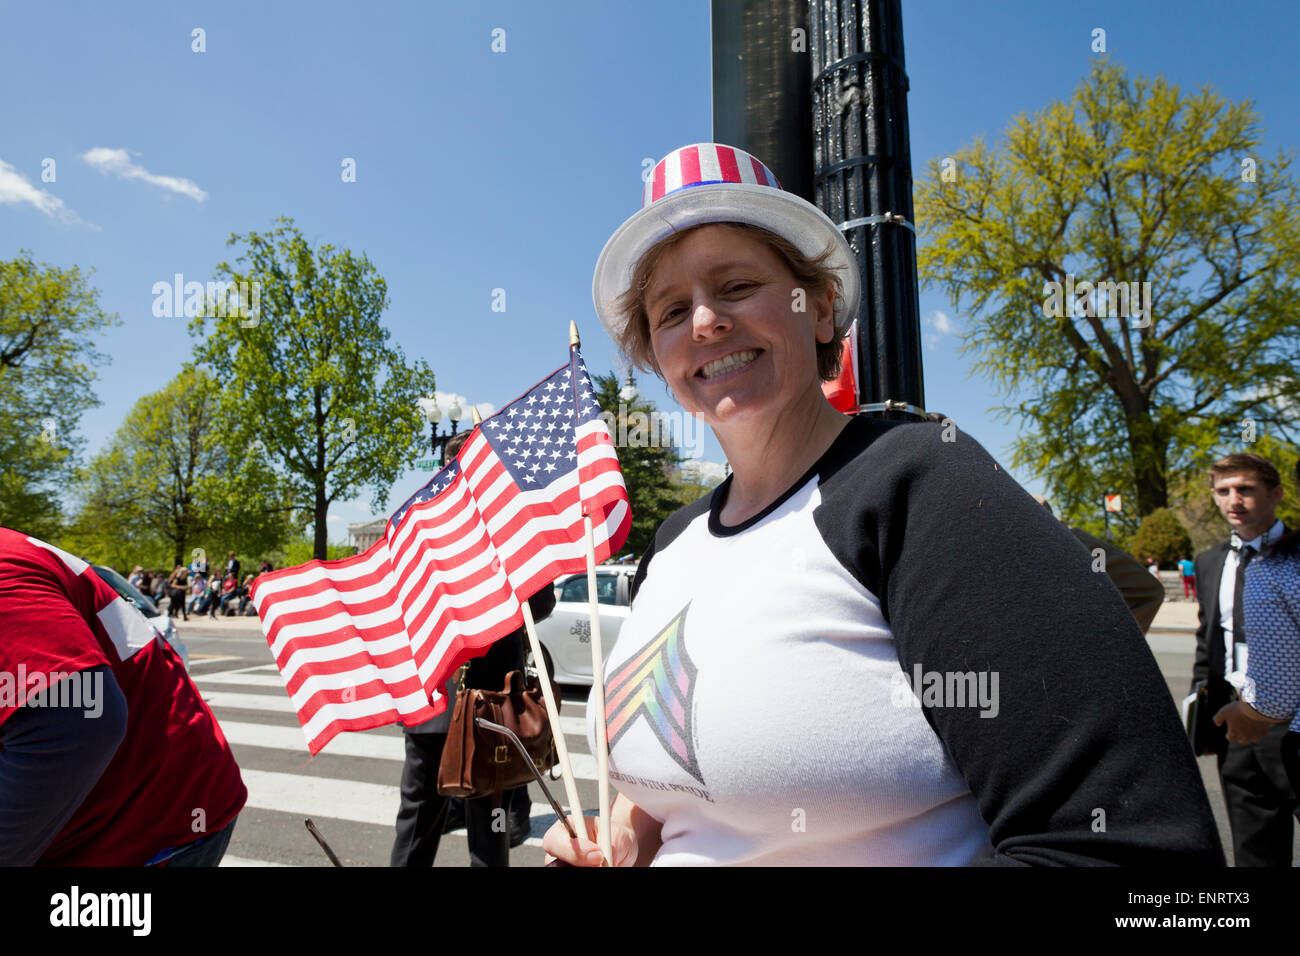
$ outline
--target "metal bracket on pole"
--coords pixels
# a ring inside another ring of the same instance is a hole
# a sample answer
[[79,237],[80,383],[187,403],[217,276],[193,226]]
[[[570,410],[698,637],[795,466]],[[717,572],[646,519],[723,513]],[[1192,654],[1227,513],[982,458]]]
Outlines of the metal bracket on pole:
[[899,225],[915,233],[915,226],[901,215],[887,212],[883,214],[857,218],[842,223],[837,227],[842,231],[846,231],[863,226],[878,224],[892,224]]
[[876,412],[903,412],[912,414],[924,419],[928,415],[924,409],[902,400],[886,400],[885,402],[864,404],[858,408],[859,413]]

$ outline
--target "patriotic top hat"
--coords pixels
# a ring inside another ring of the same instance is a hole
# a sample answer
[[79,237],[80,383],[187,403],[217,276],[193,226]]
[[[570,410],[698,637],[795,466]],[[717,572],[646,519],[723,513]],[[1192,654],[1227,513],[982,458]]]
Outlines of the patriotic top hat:
[[636,265],[648,249],[674,232],[705,223],[737,222],[758,226],[786,239],[807,256],[815,257],[832,247],[827,265],[839,273],[844,295],[835,301],[835,333],[844,334],[856,316],[860,299],[860,280],[855,258],[844,236],[824,213],[797,195],[782,190],[774,174],[755,157],[737,148],[708,143],[682,147],[665,156],[654,168],[644,188],[642,208],[619,227],[606,244],[598,260],[593,280],[593,298],[597,313],[608,332],[617,339],[625,320],[616,311],[615,300],[629,288]]

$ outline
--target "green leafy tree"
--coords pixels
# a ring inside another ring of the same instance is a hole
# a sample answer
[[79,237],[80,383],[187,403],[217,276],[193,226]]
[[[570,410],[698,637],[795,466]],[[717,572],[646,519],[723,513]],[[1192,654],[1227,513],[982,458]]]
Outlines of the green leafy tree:
[[218,565],[228,549],[252,557],[280,547],[294,532],[293,510],[280,496],[280,484],[261,456],[232,452],[218,441],[217,421],[219,389],[208,372],[188,367],[162,390],[139,399],[106,447],[89,462],[80,482],[85,501],[64,538],[69,549],[120,565],[189,563],[195,548],[200,548]]
[[1141,525],[1131,541],[1132,554],[1141,560],[1155,559],[1158,565],[1168,568],[1180,559],[1191,555],[1193,545],[1189,534],[1171,509],[1161,508],[1152,512],[1143,519]]
[[364,486],[372,490],[371,508],[383,510],[392,482],[424,451],[422,423],[415,414],[416,398],[433,390],[433,373],[422,360],[409,367],[400,348],[392,344],[379,318],[388,304],[386,284],[365,255],[324,245],[312,250],[291,219],[281,218],[268,234],[233,235],[227,245],[243,245],[235,265],[223,262],[216,267],[223,280],[252,290],[245,300],[259,302],[256,316],[211,307],[191,322],[196,361],[209,368],[220,385],[216,426],[223,446],[262,455],[281,483],[281,494],[313,523],[313,556],[324,560],[328,549],[327,519],[330,503],[355,497]]
[[1300,390],[1300,316],[1292,297],[1300,277],[1300,195],[1288,172],[1293,157],[1260,158],[1261,121],[1248,103],[1232,104],[1209,89],[1187,96],[1163,80],[1132,82],[1121,68],[1100,62],[1067,102],[1056,102],[1034,115],[1014,118],[996,149],[978,141],[954,154],[955,164],[934,160],[917,192],[917,218],[927,240],[918,257],[923,280],[944,287],[957,308],[969,304],[970,325],[963,348],[979,356],[974,368],[996,379],[1018,403],[1000,408],[1005,417],[1022,421],[1012,461],[1045,479],[1049,494],[1072,522],[1096,531],[1102,494],[1117,491],[1137,506],[1121,519],[1131,533],[1140,517],[1168,505],[1171,479],[1203,467],[1239,438],[1246,418],[1287,438]]
[[658,413],[655,404],[639,395],[629,403],[620,397],[620,384],[615,374],[591,376],[592,385],[614,440],[624,481],[628,491],[632,517],[632,526],[623,549],[639,556],[649,546],[660,523],[683,504],[680,493],[672,477],[676,472],[680,457],[666,426],[652,418]]
[[696,460],[688,460],[682,462],[676,470],[674,484],[680,504],[684,506],[693,502],[711,492],[723,481],[725,476],[720,473],[721,469],[713,463]]
[[92,346],[94,335],[120,322],[116,316],[101,311],[96,292],[76,266],[65,269],[33,261],[31,253],[23,249],[14,260],[0,261],[0,524],[46,538],[56,537],[63,520],[58,490],[69,480],[82,443],[74,433],[80,414],[99,403],[91,388],[95,377],[91,367],[104,359]]
[[[291,567],[305,563],[314,558],[314,538],[300,534],[287,540],[282,546],[266,555],[276,568]],[[352,556],[356,553],[356,549],[344,542],[330,542],[327,546],[326,560],[335,560]]]

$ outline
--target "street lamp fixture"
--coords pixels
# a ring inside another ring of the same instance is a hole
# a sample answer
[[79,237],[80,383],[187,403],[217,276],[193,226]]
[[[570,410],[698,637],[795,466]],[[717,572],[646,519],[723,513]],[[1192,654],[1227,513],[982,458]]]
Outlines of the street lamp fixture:
[[459,423],[466,413],[454,398],[447,412],[447,417],[450,422],[450,430],[444,434],[437,428],[442,419],[442,411],[435,399],[426,397],[420,404],[423,412],[431,427],[431,450],[437,463],[440,467],[444,464],[446,443],[457,433]]

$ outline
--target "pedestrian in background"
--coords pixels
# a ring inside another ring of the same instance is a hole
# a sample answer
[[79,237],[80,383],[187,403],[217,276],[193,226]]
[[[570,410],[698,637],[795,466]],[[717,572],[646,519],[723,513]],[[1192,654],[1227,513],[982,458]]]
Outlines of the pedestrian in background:
[[238,616],[243,616],[247,607],[251,600],[251,586],[257,575],[250,572],[246,576],[239,590],[239,604],[236,612]]
[[[1239,701],[1227,705],[1215,716],[1215,724],[1225,724],[1229,742],[1256,745],[1281,732],[1280,751],[1282,764],[1293,799],[1300,794],[1300,529],[1289,530],[1247,567],[1243,592],[1243,620],[1247,641],[1247,666]],[[1295,473],[1296,491],[1300,494],[1300,460]]]
[[1177,564],[1184,589],[1184,599],[1190,598],[1194,600],[1197,598],[1195,573],[1195,563],[1189,558],[1185,556]]
[[206,592],[207,584],[206,577],[199,573],[194,572],[191,565],[188,588],[190,596],[187,605],[188,613],[202,613],[196,609]]
[[175,618],[178,614],[183,615],[184,621],[188,621],[188,610],[186,606],[186,593],[189,575],[184,565],[177,563],[167,582],[168,588],[168,616]]
[[1287,533],[1275,510],[1283,495],[1279,474],[1271,462],[1257,454],[1235,453],[1220,460],[1208,469],[1212,499],[1231,528],[1229,540],[1196,556],[1195,573],[1198,584],[1199,621],[1192,691],[1205,687],[1205,704],[1215,717],[1209,728],[1207,751],[1215,753],[1233,839],[1235,865],[1275,867],[1291,865],[1296,795],[1292,793],[1282,758],[1282,739],[1288,730],[1285,724],[1274,725],[1260,741],[1250,742],[1229,738],[1227,718],[1238,710],[1223,711],[1235,702],[1247,676],[1249,648],[1245,631],[1243,594],[1247,570],[1258,556]]

